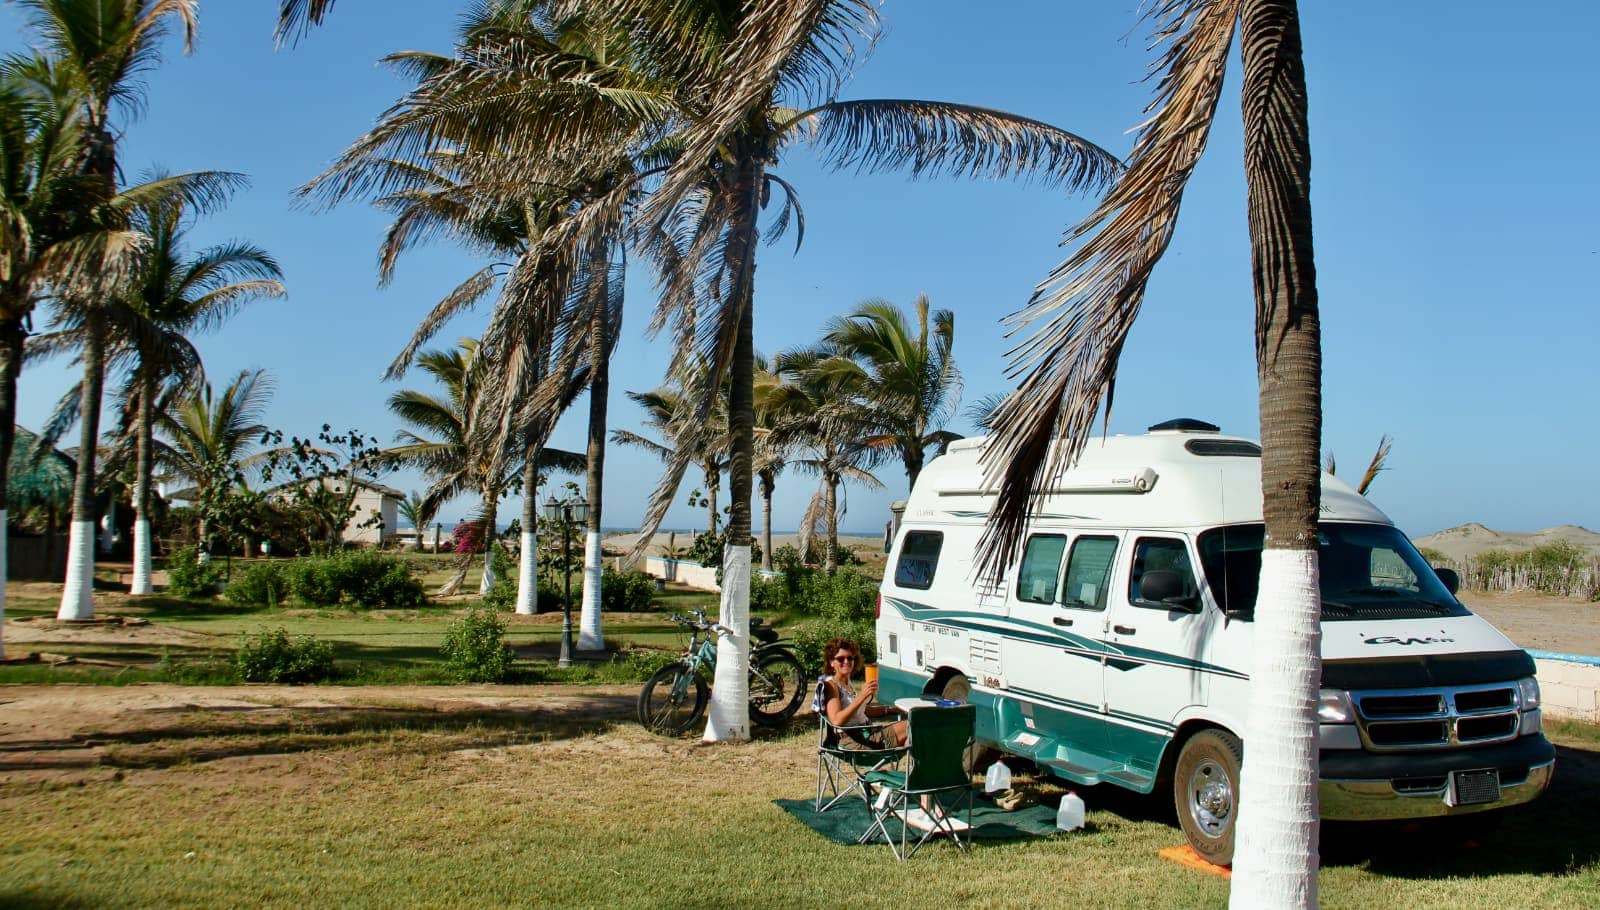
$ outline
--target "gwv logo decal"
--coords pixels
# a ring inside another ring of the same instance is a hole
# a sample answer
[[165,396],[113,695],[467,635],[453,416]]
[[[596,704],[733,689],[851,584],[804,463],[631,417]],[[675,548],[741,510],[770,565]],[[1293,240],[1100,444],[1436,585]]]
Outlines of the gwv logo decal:
[[1443,637],[1409,637],[1403,638],[1392,636],[1379,636],[1363,640],[1368,644],[1377,645],[1402,645],[1400,646],[1423,644],[1453,643],[1454,639]]

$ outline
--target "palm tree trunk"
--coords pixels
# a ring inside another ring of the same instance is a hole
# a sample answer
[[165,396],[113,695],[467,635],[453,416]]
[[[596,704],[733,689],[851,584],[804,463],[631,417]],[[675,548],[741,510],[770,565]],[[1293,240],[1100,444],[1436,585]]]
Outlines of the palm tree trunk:
[[496,531],[498,494],[498,490],[487,489],[483,490],[483,505],[480,529],[480,537],[484,546],[484,569],[480,584],[480,595],[487,594],[495,580],[492,561],[495,543],[497,539]]
[[826,551],[824,557],[825,574],[832,575],[837,572],[837,541],[838,537],[837,506],[838,475],[830,473],[825,480],[828,488],[825,519],[826,523]]
[[711,534],[717,533],[719,523],[718,504],[719,482],[719,469],[713,464],[705,467],[705,475],[707,490],[707,532]]
[[58,615],[59,620],[82,620],[93,618],[93,593],[95,512],[94,503],[95,461],[103,377],[103,327],[92,307],[83,327],[85,335],[82,356],[84,368],[80,410],[81,432],[74,484],[73,511],[69,539],[68,563]]
[[8,484],[9,470],[15,439],[16,389],[22,363],[22,354],[26,333],[20,318],[0,323],[0,659],[4,658],[4,623],[8,561]]
[[152,594],[152,554],[150,512],[150,485],[152,470],[152,445],[153,383],[148,373],[141,369],[138,381],[136,408],[136,465],[133,503],[135,514],[133,554],[133,579],[130,593],[137,596]]
[[1263,449],[1262,479],[1267,542],[1263,557],[1256,619],[1234,872],[1230,903],[1232,907],[1314,907],[1317,903],[1318,839],[1318,690],[1321,672],[1317,518],[1320,504],[1319,450],[1321,429],[1320,332],[1312,240],[1308,111],[1298,14],[1295,0],[1247,0],[1241,14],[1248,205],[1256,304],[1257,352]]
[[579,636],[576,646],[579,651],[601,651],[605,649],[601,616],[603,573],[601,540],[605,442],[609,380],[607,339],[609,334],[607,273],[609,269],[609,248],[603,244],[596,244],[590,259],[589,272],[594,285],[590,326],[590,357],[591,373],[587,457],[588,512]]
[[904,461],[908,478],[908,496],[914,488],[925,461],[925,456],[919,445],[915,452],[907,452],[904,457]]
[[741,162],[734,187],[736,213],[730,220],[730,238],[724,260],[734,268],[731,305],[738,321],[731,360],[728,423],[730,442],[729,478],[731,507],[723,565],[720,622],[731,631],[719,637],[716,672],[705,738],[706,742],[749,739],[748,692],[751,503],[754,459],[754,376],[753,297],[758,198],[762,182],[760,159],[749,153],[735,158]]
[[538,506],[536,485],[538,476],[537,465],[541,447],[531,441],[526,450],[523,478],[523,501],[521,517],[521,547],[520,552],[518,593],[515,612],[524,615],[533,615],[538,612],[537,577],[537,534]]
[[773,546],[772,537],[772,499],[775,487],[775,480],[771,471],[762,471],[759,476],[759,488],[763,503],[764,528],[762,542],[762,563],[761,567],[764,572],[772,571]]

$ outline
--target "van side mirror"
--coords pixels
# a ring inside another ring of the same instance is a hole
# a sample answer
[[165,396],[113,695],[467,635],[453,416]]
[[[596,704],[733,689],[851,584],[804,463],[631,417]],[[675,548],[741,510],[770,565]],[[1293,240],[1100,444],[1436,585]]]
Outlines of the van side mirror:
[[1460,579],[1459,575],[1455,570],[1447,568],[1433,567],[1435,573],[1441,582],[1453,597],[1458,593],[1460,586]]
[[1139,579],[1140,599],[1147,602],[1158,603],[1173,609],[1194,613],[1198,613],[1200,608],[1198,595],[1185,595],[1183,580],[1179,572],[1169,570],[1151,570],[1144,573]]

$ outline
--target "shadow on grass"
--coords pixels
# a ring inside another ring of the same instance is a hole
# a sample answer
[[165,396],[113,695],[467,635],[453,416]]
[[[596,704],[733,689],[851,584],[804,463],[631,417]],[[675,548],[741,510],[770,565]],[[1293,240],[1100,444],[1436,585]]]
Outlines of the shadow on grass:
[[95,905],[60,892],[50,892],[37,889],[28,889],[0,888],[0,907],[9,910],[64,910],[87,910]]
[[1600,753],[1586,748],[1558,745],[1556,774],[1548,791],[1535,802],[1501,813],[1430,820],[1422,823],[1324,824],[1322,838],[1323,866],[1362,866],[1374,873],[1398,878],[1422,880],[1497,876],[1506,874],[1565,875],[1600,862],[1600,830],[1593,822],[1600,813]]
[[632,717],[632,696],[585,695],[583,705],[562,704],[452,710],[384,706],[289,708],[266,706],[233,706],[217,709],[163,708],[149,714],[193,713],[189,722],[163,727],[83,734],[64,740],[7,743],[0,751],[0,764],[10,771],[83,766],[83,761],[63,758],[87,748],[100,750],[99,767],[151,770],[238,757],[340,750],[355,746],[391,744],[409,754],[433,754],[576,738],[601,733]]

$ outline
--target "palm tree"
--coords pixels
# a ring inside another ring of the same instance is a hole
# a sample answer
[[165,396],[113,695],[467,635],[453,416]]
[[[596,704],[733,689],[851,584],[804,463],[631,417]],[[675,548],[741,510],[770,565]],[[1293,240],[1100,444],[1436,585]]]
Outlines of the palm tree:
[[824,529],[825,547],[822,564],[829,575],[836,571],[841,488],[847,480],[874,489],[883,487],[871,471],[886,450],[873,444],[873,432],[879,421],[878,412],[860,396],[859,377],[849,370],[837,368],[836,358],[816,349],[782,353],[777,360],[777,374],[784,382],[770,393],[769,404],[781,414],[776,434],[780,442],[796,448],[790,462],[803,472],[819,476],[819,485],[806,510],[801,523],[804,546],[809,548],[813,530],[820,524]]
[[129,384],[122,397],[133,406],[136,460],[133,498],[136,517],[134,540],[134,572],[131,594],[151,594],[151,549],[149,501],[153,456],[153,418],[155,403],[163,385],[180,387],[203,379],[199,356],[186,336],[195,332],[215,328],[244,305],[258,298],[285,296],[281,270],[265,250],[235,241],[189,254],[183,249],[188,224],[183,205],[146,204],[137,211],[133,224],[150,238],[150,248],[135,279],[130,304],[148,322],[150,330],[133,339]]
[[1295,0],[1178,0],[1149,8],[1160,50],[1156,113],[1141,125],[1127,170],[1095,211],[1068,236],[1083,242],[1041,287],[1019,321],[1028,334],[1013,364],[1026,371],[1019,387],[1002,405],[989,451],[999,470],[999,495],[985,539],[983,565],[994,572],[1015,554],[1027,526],[1032,491],[1080,453],[1103,403],[1108,407],[1118,356],[1139,310],[1149,276],[1171,239],[1184,188],[1210,133],[1235,31],[1240,33],[1245,146],[1261,418],[1263,510],[1268,544],[1262,560],[1259,602],[1274,608],[1257,612],[1246,739],[1250,752],[1243,770],[1232,891],[1232,907],[1315,906],[1317,889],[1317,713],[1320,652],[1317,532],[1321,420],[1320,339],[1309,191],[1310,161],[1305,78],[1298,13]]
[[[725,413],[718,407],[705,416],[698,413],[692,391],[703,381],[705,366],[690,363],[678,366],[670,383],[647,392],[626,392],[627,397],[645,411],[644,424],[659,434],[660,442],[631,431],[618,429],[612,432],[612,442],[646,451],[667,464],[694,464],[701,469],[704,494],[696,500],[703,498],[707,511],[707,533],[716,534],[720,516],[718,510],[721,476],[727,465],[727,437]],[[678,488],[677,478],[669,472],[658,485],[651,501],[674,496]]]
[[953,358],[954,313],[946,308],[931,312],[927,295],[921,294],[913,304],[917,324],[913,327],[904,312],[885,300],[864,300],[852,313],[831,319],[825,326],[820,352],[832,355],[815,366],[834,375],[840,386],[850,390],[869,411],[866,445],[896,453],[905,466],[909,489],[913,487],[932,446],[941,448],[960,436],[942,428],[960,397],[961,376]]
[[[116,198],[117,164],[115,138],[110,124],[113,104],[137,99],[134,76],[159,58],[158,44],[174,19],[184,32],[186,51],[191,48],[197,23],[198,0],[15,0],[29,12],[30,24],[60,68],[71,73],[81,88],[82,143],[79,152],[80,172],[96,184],[93,191],[101,201]],[[82,355],[85,373],[80,418],[82,428],[69,547],[69,567],[58,616],[62,619],[85,619],[93,616],[92,600],[95,449],[98,437],[104,354],[99,341],[104,333],[101,293],[58,295],[57,302],[75,309],[86,340]],[[128,209],[112,206],[101,208],[96,223],[113,229],[125,226]]]
[[153,462],[167,477],[188,481],[189,489],[176,491],[175,497],[192,499],[199,505],[200,516],[197,539],[201,552],[209,552],[212,533],[211,517],[230,492],[243,484],[245,470],[269,457],[273,452],[258,448],[269,430],[262,419],[275,386],[264,369],[240,371],[217,396],[207,381],[192,396],[178,401],[172,409],[157,409],[153,411],[154,425],[166,443],[154,445]]
[[[402,421],[417,429],[400,431],[396,438],[400,444],[383,453],[396,462],[420,468],[433,481],[422,497],[421,508],[425,514],[434,514],[442,504],[463,493],[476,493],[482,498],[478,519],[490,546],[485,551],[484,581],[480,583],[480,593],[486,593],[494,581],[490,562],[498,501],[524,465],[520,462],[474,450],[469,444],[475,419],[495,419],[477,406],[481,378],[480,345],[474,339],[461,339],[454,350],[430,350],[417,357],[417,365],[441,385],[443,395],[404,389],[392,394],[387,405]],[[585,462],[580,455],[552,448],[539,449],[540,467],[573,471]],[[525,498],[533,496],[533,491],[524,489]]]
[[[1365,496],[1379,473],[1387,469],[1386,462],[1394,441],[1385,433],[1380,440],[1368,465],[1356,487],[1356,491],[1361,495]],[[1336,460],[1331,450],[1327,455],[1325,461],[1325,470],[1330,474],[1336,474]]]

